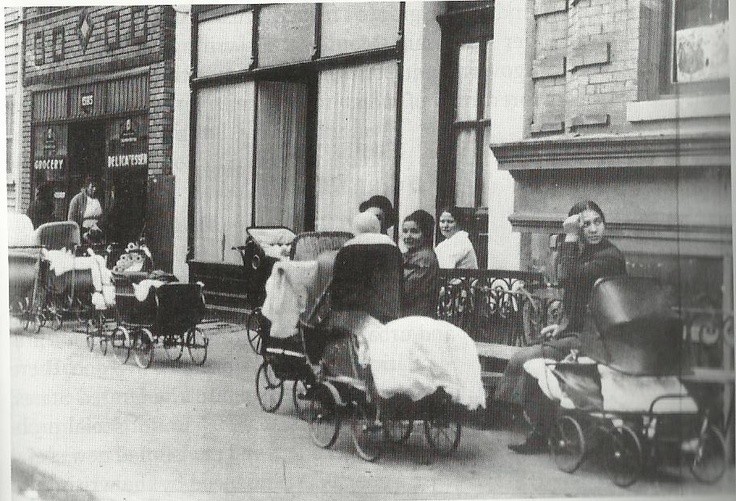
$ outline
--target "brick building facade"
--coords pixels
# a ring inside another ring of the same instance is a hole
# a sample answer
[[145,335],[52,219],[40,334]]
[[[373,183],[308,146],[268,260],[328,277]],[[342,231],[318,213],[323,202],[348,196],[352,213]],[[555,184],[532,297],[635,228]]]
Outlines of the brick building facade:
[[21,158],[20,151],[20,141],[22,97],[22,84],[20,54],[22,35],[21,9],[17,7],[5,7],[4,11],[5,33],[5,86],[6,124],[6,183],[7,205],[8,209],[16,209],[17,201]]
[[[688,308],[733,312],[733,280],[731,198],[730,105],[728,70],[728,10],[726,1],[698,2],[683,0],[528,0],[519,3],[526,9],[529,26],[525,42],[527,50],[523,106],[525,129],[522,140],[490,144],[500,166],[514,177],[514,210],[509,219],[521,238],[521,267],[549,271],[551,234],[559,232],[564,215],[578,199],[595,199],[606,213],[608,235],[626,254],[629,273],[656,277],[679,291],[678,304]],[[732,366],[733,346],[721,338],[703,342],[713,359],[701,363]]]
[[107,209],[115,205],[126,208],[119,218],[127,227],[120,238],[128,239],[143,233],[152,240],[162,267],[170,267],[173,226],[162,218],[153,218],[146,215],[173,209],[173,180],[171,176],[174,76],[174,10],[169,6],[29,8],[24,9],[22,155],[19,209],[26,210],[36,186],[46,182],[53,186],[56,220],[65,219],[69,200],[80,188],[85,177],[90,175],[101,180],[104,187],[104,204]]

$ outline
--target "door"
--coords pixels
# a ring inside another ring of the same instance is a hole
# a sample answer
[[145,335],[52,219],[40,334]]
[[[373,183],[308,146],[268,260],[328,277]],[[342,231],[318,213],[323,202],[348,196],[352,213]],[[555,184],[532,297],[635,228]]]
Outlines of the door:
[[94,176],[101,184],[102,192],[98,196],[104,204],[106,189],[104,176],[106,152],[104,123],[100,121],[86,121],[70,124],[68,132],[68,172],[66,196],[66,203],[67,207],[72,198],[79,192],[87,176]]

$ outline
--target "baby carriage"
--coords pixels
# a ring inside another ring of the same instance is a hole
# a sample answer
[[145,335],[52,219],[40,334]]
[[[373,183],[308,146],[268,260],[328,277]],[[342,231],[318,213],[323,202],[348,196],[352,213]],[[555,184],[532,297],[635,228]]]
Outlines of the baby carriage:
[[[297,415],[304,417],[304,395],[314,382],[314,375],[307,362],[301,337],[298,332],[298,316],[290,317],[283,315],[284,299],[282,295],[280,304],[274,304],[273,297],[268,297],[262,308],[274,318],[274,325],[258,310],[252,315],[250,328],[254,329],[254,338],[260,339],[256,344],[263,359],[256,376],[256,390],[259,403],[265,412],[275,412],[283,401],[284,381],[293,381],[292,396]],[[294,241],[291,252],[293,261],[276,266],[269,287],[288,288],[293,298],[300,293],[305,299],[305,310],[315,304],[329,282],[336,251],[353,235],[346,232],[309,232],[298,235]],[[301,284],[302,288],[297,292],[295,284]],[[274,313],[269,313],[273,305]]]
[[656,467],[663,459],[687,460],[694,476],[702,482],[715,482],[723,475],[726,465],[726,448],[723,434],[712,422],[708,412],[702,412],[678,378],[689,371],[682,362],[682,324],[668,305],[666,290],[651,279],[628,277],[614,277],[600,280],[594,285],[582,340],[583,353],[588,357],[570,357],[561,363],[529,361],[524,368],[539,379],[540,388],[551,398],[559,402],[560,411],[550,438],[551,455],[559,469],[571,473],[579,467],[588,453],[597,448],[607,456],[609,476],[616,485],[626,487],[637,481],[644,467]]
[[295,234],[289,228],[276,226],[246,228],[247,235],[246,244],[232,248],[240,253],[243,263],[243,275],[245,282],[246,306],[251,312],[246,321],[249,345],[257,354],[260,350],[259,323],[260,318],[259,310],[265,299],[265,284],[271,273],[274,263],[280,260],[289,258]]
[[[378,381],[396,367],[392,352],[409,353],[397,347],[411,348],[411,344],[430,337],[431,332],[418,332],[412,337],[400,337],[402,329],[390,330],[389,326],[401,324],[404,328],[416,324],[423,331],[426,322],[440,324],[456,330],[442,340],[439,358],[447,358],[445,341],[455,337],[464,342],[468,358],[453,357],[475,367],[475,389],[484,406],[484,397],[476,348],[471,339],[458,328],[446,323],[423,317],[409,317],[398,320],[401,294],[402,260],[398,248],[389,244],[348,242],[337,254],[332,282],[312,313],[310,321],[303,326],[303,340],[309,361],[318,367],[315,384],[309,388],[305,397],[308,403],[307,417],[313,442],[321,448],[330,448],[337,440],[343,419],[349,419],[353,443],[360,458],[372,462],[380,456],[384,439],[399,443],[408,440],[415,420],[423,420],[425,436],[432,449],[441,454],[450,454],[458,447],[461,431],[461,405],[441,386],[426,385],[424,393],[402,388],[403,375],[395,379],[398,389],[384,397]],[[383,370],[378,370],[378,338],[385,356]],[[451,378],[454,366],[447,373]],[[417,366],[412,361],[405,366]],[[424,352],[425,345],[417,352]]]
[[155,272],[150,274],[140,274],[118,275],[115,282],[116,296],[116,316],[117,324],[110,337],[114,356],[122,363],[126,363],[132,353],[135,364],[142,368],[148,368],[153,360],[154,350],[157,345],[163,347],[167,358],[172,361],[179,361],[185,347],[193,363],[201,366],[206,361],[209,340],[197,326],[205,315],[205,302],[201,283],[178,283],[173,276]]
[[[41,269],[41,275],[44,286],[44,316],[51,321],[53,329],[60,329],[66,319],[87,321],[87,344],[92,349],[95,335],[90,329],[89,322],[104,317],[104,312],[114,301],[114,293],[112,287],[112,276],[106,265],[106,258],[87,248],[80,247],[80,238],[79,227],[74,221],[44,223],[36,229],[36,243],[47,250]],[[101,349],[106,352],[106,347],[101,339]]]
[[10,314],[21,321],[26,329],[32,328],[36,333],[46,321],[38,301],[42,285],[39,280],[42,260],[42,247],[35,244],[35,236],[32,222],[28,216],[20,214],[10,213],[8,217],[8,254],[9,274],[8,278]]

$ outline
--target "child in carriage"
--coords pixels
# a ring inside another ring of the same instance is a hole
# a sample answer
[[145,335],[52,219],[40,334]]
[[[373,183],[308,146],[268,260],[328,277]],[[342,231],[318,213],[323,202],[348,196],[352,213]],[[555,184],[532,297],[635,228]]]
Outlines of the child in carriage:
[[571,350],[581,348],[578,333],[582,331],[585,310],[593,283],[602,277],[626,274],[626,265],[623,253],[604,237],[605,227],[605,217],[600,207],[594,201],[584,201],[574,204],[562,226],[566,235],[560,249],[561,281],[564,288],[565,325],[550,325],[541,331],[547,339],[541,344],[521,349],[510,359],[501,382],[496,391],[496,399],[522,407],[534,428],[523,444],[509,444],[509,449],[521,454],[533,454],[547,450],[547,440],[554,418],[554,406],[542,393],[534,379],[523,370],[525,361],[542,357],[557,360],[564,358]]

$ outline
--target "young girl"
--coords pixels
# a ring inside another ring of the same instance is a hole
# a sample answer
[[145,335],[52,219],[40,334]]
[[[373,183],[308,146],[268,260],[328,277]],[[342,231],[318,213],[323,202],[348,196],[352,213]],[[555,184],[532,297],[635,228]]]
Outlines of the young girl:
[[467,231],[464,231],[463,226],[462,215],[460,211],[457,207],[446,207],[439,211],[439,229],[445,239],[436,246],[435,250],[440,268],[478,269],[477,257]]
[[402,316],[416,315],[434,317],[436,312],[438,271],[439,267],[437,258],[432,248],[434,225],[434,218],[424,210],[417,210],[405,218],[402,227],[402,238],[407,250],[403,255],[404,279],[401,312]]

